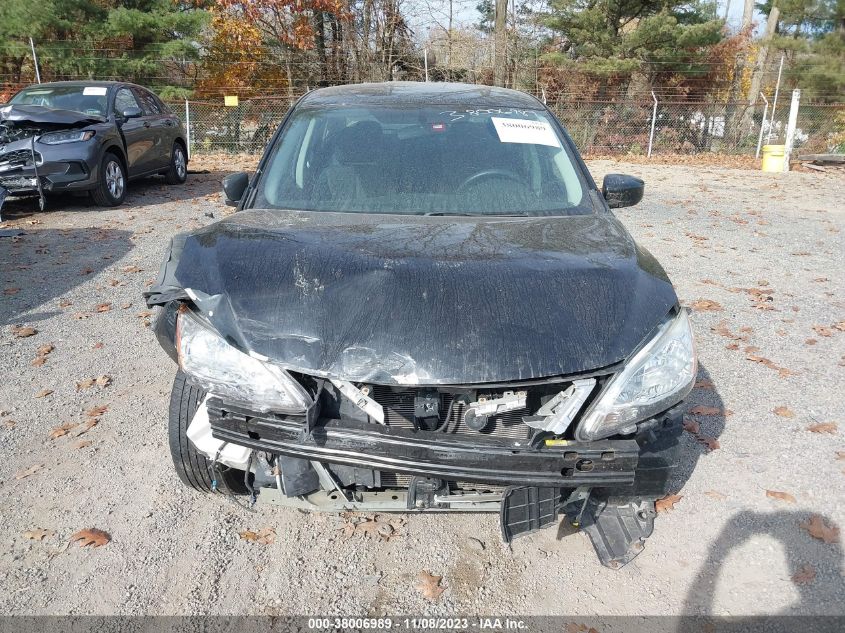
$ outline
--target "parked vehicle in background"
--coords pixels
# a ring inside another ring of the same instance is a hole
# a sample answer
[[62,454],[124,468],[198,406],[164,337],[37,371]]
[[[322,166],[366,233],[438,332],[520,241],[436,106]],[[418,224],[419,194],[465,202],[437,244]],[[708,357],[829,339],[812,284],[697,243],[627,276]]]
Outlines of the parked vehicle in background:
[[99,206],[118,206],[125,199],[128,182],[133,179],[158,174],[164,175],[168,184],[180,184],[186,181],[188,160],[185,130],[180,121],[157,96],[144,87],[120,82],[94,81],[72,81],[32,85],[15,94],[7,105],[0,107],[0,210],[6,195],[38,194],[43,208],[45,194],[69,191],[90,191],[93,199]]
[[615,568],[634,558],[653,529],[655,500],[666,495],[679,458],[683,401],[692,388],[698,370],[690,322],[660,264],[632,238],[610,209],[639,203],[644,182],[628,175],[607,175],[599,191],[570,139],[548,109],[534,97],[511,90],[459,84],[393,82],[329,88],[312,92],[298,101],[269,145],[253,179],[244,173],[227,176],[223,190],[240,211],[223,220],[174,238],[157,282],[145,293],[149,306],[164,306],[154,328],[160,343],[179,365],[170,406],[170,450],[180,479],[197,490],[247,492],[301,508],[374,511],[496,511],[505,541],[553,524],[561,514],[587,531],[602,562]]

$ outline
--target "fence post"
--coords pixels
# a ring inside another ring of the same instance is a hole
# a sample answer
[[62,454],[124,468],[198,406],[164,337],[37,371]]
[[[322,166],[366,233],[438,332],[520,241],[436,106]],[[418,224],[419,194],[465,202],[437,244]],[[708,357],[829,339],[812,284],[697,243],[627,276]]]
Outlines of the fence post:
[[651,95],[654,101],[653,111],[651,125],[649,141],[647,156],[650,158],[652,153],[652,147],[655,129],[657,111],[658,105],[658,101],[653,90],[652,90]]
[[189,103],[187,99],[185,99],[185,122],[186,132],[187,154],[187,158],[190,162],[192,152],[191,147],[191,133],[190,118]]
[[789,171],[789,163],[794,143],[800,99],[801,89],[795,89],[792,93],[792,98],[789,115],[786,135],[783,168],[784,173]]
[[764,100],[765,104],[764,109],[760,125],[760,130],[757,147],[756,151],[755,158],[759,158],[760,153],[762,144],[763,130],[765,126],[766,121],[766,117],[768,109],[769,103],[764,94],[760,91],[760,97]]

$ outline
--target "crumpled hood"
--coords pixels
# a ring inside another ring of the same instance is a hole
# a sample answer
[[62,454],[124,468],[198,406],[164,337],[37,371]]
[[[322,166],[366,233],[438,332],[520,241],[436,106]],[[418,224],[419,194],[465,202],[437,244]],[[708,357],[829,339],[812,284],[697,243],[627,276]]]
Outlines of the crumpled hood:
[[104,122],[105,118],[75,111],[32,105],[7,105],[0,108],[0,122],[23,122],[35,124],[52,124],[70,127]]
[[499,218],[432,217],[268,211],[244,211],[197,231],[175,236],[156,284],[146,294],[150,306],[188,298],[222,335],[245,351],[254,351],[289,369],[322,376],[385,384],[464,384],[522,380],[584,372],[612,365],[628,357],[678,302],[663,270],[648,252],[639,249],[616,218],[608,214],[563,217]]

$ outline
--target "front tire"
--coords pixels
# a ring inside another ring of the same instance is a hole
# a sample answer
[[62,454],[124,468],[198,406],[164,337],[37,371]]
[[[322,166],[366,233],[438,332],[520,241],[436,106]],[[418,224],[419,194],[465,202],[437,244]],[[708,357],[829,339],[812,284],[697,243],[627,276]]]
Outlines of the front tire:
[[127,177],[124,165],[119,157],[112,152],[106,152],[101,160],[98,186],[90,192],[94,201],[100,207],[111,207],[118,206],[124,202],[127,191]]
[[[183,484],[196,490],[208,493],[213,492],[211,470],[211,462],[201,453],[196,450],[186,435],[187,429],[200,404],[205,396],[205,392],[187,382],[186,375],[181,371],[177,371],[172,390],[169,411],[168,437],[170,450],[176,472]],[[218,490],[222,492],[230,491],[236,494],[243,494],[247,492],[244,482],[244,471],[230,469],[221,465],[222,481],[218,481]]]
[[172,185],[185,183],[187,178],[187,157],[184,149],[180,142],[175,142],[171,154],[171,160],[169,169],[165,175],[165,183]]

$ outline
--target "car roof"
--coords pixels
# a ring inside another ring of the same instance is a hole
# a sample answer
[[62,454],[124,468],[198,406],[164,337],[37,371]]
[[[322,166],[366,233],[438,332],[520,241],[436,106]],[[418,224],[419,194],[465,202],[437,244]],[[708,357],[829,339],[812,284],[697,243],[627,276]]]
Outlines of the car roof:
[[57,86],[67,86],[71,87],[75,86],[84,87],[108,87],[121,86],[144,87],[127,82],[104,80],[70,80],[64,81],[47,82],[39,84],[32,84],[24,88],[31,88]]
[[473,84],[438,82],[417,82],[398,81],[394,82],[352,84],[323,88],[308,93],[300,103],[309,106],[332,105],[401,105],[412,106],[441,105],[535,109],[546,110],[545,106],[534,97],[526,93],[511,89]]

